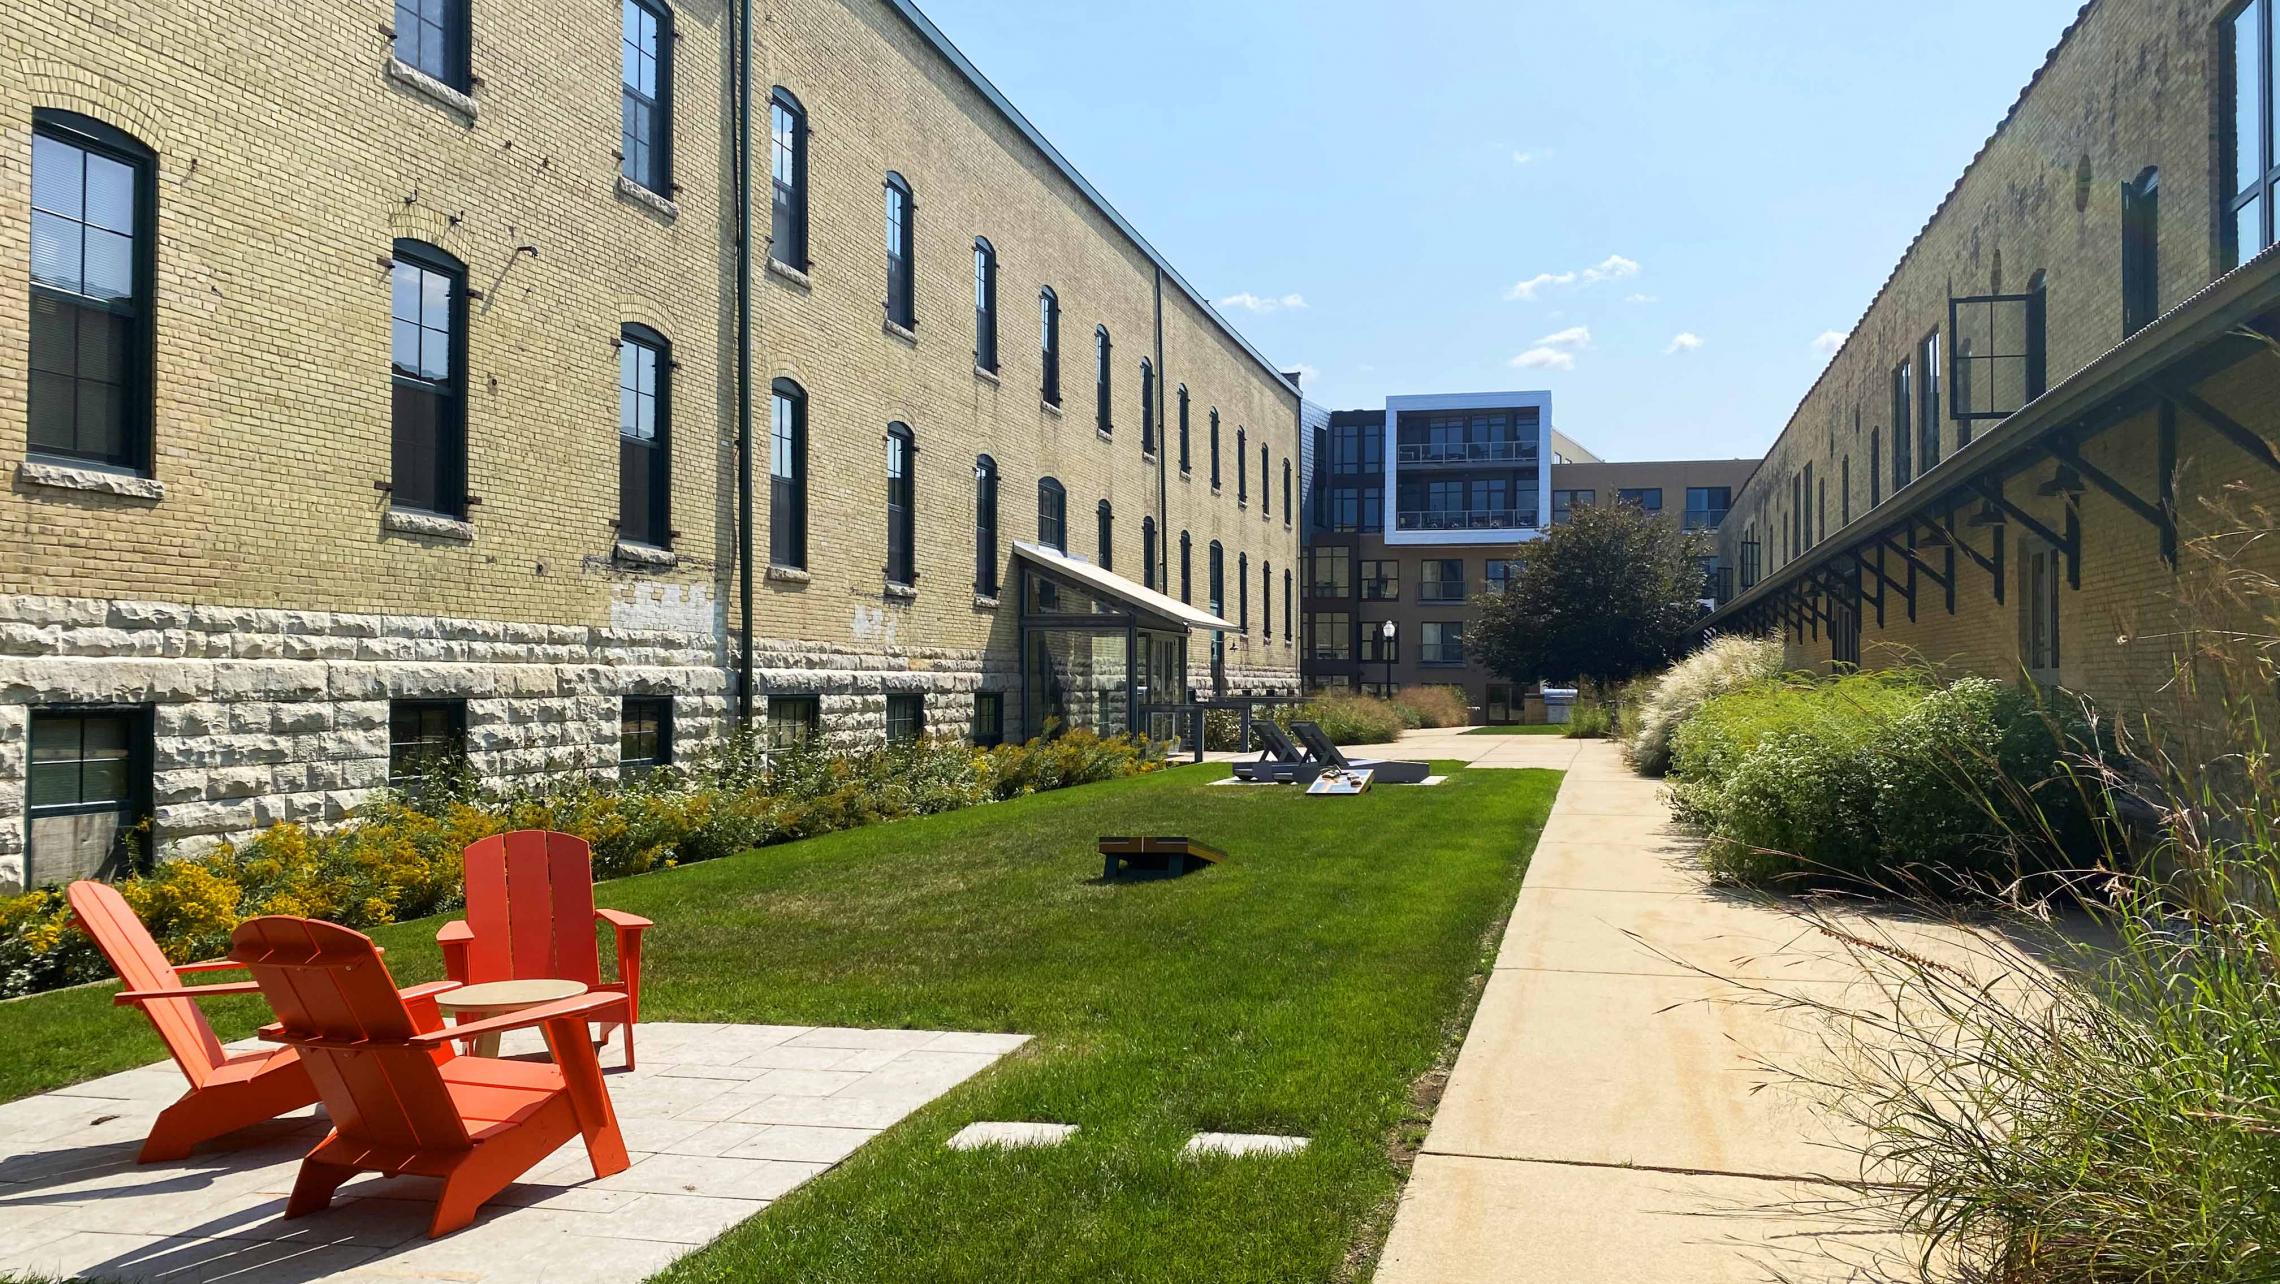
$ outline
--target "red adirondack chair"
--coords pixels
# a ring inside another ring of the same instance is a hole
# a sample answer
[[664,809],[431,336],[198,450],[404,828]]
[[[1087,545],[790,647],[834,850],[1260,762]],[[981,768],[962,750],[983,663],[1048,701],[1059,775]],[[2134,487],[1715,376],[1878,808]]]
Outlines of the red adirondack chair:
[[[607,995],[580,996],[473,1023],[427,1029],[396,989],[373,941],[359,932],[315,920],[272,915],[246,921],[233,932],[231,957],[247,968],[281,1020],[260,1033],[297,1051],[336,1126],[304,1159],[284,1216],[295,1217],[325,1208],[338,1186],[359,1171],[430,1176],[444,1182],[428,1231],[431,1239],[466,1225],[483,1204],[573,1136],[583,1136],[597,1179],[625,1169],[630,1162],[586,1027],[595,1012],[614,1001]],[[459,1056],[452,1046],[459,1038],[541,1025],[554,1059],[553,1064]]]
[[[138,1155],[139,1163],[184,1159],[197,1144],[318,1101],[318,1093],[294,1050],[286,1049],[227,1054],[194,1000],[260,991],[255,981],[187,987],[181,977],[241,968],[236,960],[224,959],[170,966],[148,931],[115,887],[86,879],[69,885],[67,898],[78,926],[90,936],[127,987],[113,1002],[141,1008],[190,1084],[184,1096],[161,1112]],[[425,1030],[444,1024],[431,995],[449,984],[416,987],[404,993]]]
[[[612,1025],[623,1025],[626,1067],[634,1067],[633,1026],[638,1014],[643,931],[652,926],[650,919],[594,906],[591,849],[581,837],[553,831],[525,830],[485,837],[464,850],[467,919],[448,923],[437,933],[448,977],[463,984],[538,978],[575,980],[612,999],[599,1018],[605,1040]],[[602,980],[595,922],[607,923],[614,933],[619,975],[616,981]]]

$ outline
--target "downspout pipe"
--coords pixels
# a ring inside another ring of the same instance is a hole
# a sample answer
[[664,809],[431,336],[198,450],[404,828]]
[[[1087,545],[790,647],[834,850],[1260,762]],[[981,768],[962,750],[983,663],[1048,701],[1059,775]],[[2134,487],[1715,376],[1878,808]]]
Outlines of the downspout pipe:
[[1160,266],[1154,270],[1154,386],[1150,394],[1155,404],[1149,409],[1156,427],[1156,516],[1158,532],[1156,542],[1155,565],[1149,569],[1157,586],[1168,586],[1168,487],[1167,460],[1170,453],[1170,424],[1166,417],[1166,389],[1170,382],[1164,351],[1164,274]]
[[736,216],[735,261],[735,318],[737,418],[736,435],[739,627],[739,647],[735,718],[738,730],[749,730],[752,724],[754,678],[753,499],[752,487],[751,282],[750,108],[751,0],[738,0],[732,72],[736,99],[733,153]]

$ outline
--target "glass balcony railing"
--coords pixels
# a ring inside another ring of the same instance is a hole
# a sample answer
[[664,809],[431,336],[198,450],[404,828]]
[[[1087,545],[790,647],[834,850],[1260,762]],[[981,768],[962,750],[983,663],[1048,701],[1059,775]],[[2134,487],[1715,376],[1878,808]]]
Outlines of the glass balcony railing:
[[1729,510],[1725,509],[1689,510],[1685,513],[1684,529],[1689,531],[1708,530],[1715,530],[1721,525]]
[[1420,646],[1419,663],[1426,665],[1463,665],[1466,661],[1464,646],[1460,643],[1427,643]]
[[1540,458],[1536,442],[1483,441],[1479,442],[1403,443],[1396,446],[1396,459],[1403,464],[1464,464],[1504,462],[1533,464]]
[[1467,585],[1462,581],[1429,581],[1418,584],[1418,601],[1423,602],[1461,602],[1467,599]]
[[1529,529],[1535,527],[1537,514],[1534,509],[1500,509],[1440,510],[1404,511],[1397,513],[1397,529],[1404,531],[1451,531],[1468,530]]

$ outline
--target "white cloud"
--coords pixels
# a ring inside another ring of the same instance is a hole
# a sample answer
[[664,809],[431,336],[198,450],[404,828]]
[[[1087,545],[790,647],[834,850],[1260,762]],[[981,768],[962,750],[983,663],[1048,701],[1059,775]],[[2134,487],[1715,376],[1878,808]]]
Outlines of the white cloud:
[[1526,166],[1538,160],[1549,158],[1550,152],[1544,151],[1514,150],[1512,154],[1512,161],[1517,166]]
[[1307,306],[1303,296],[1297,293],[1291,293],[1280,296],[1262,296],[1247,291],[1225,297],[1217,301],[1217,306],[1223,309],[1238,308],[1255,313],[1264,314],[1284,310],[1300,310]]
[[1589,347],[1591,342],[1591,332],[1587,326],[1578,325],[1544,336],[1535,342],[1541,347],[1582,349]]
[[1827,330],[1816,336],[1810,345],[1814,352],[1826,356],[1833,355],[1842,347],[1849,337],[1848,331]]
[[1681,332],[1674,336],[1665,350],[1666,355],[1680,352],[1697,350],[1704,346],[1705,341],[1699,336],[1691,332]]
[[1556,273],[1542,273],[1515,283],[1506,291],[1504,298],[1509,301],[1533,301],[1544,288],[1595,284],[1606,281],[1626,279],[1640,274],[1641,264],[1619,254],[1612,254],[1591,267]]
[[1624,303],[1638,305],[1652,304],[1659,301],[1657,296],[1645,293],[1633,293],[1625,297]]
[[1536,346],[1510,359],[1509,365],[1515,368],[1531,369],[1573,370],[1575,363],[1573,352],[1547,346]]

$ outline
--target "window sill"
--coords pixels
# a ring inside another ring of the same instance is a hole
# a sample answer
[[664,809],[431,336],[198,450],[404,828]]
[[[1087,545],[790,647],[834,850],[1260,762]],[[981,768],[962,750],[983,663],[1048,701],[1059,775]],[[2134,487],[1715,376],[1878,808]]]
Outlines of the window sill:
[[905,326],[892,320],[883,320],[883,332],[888,336],[902,341],[914,347],[919,339],[914,328]]
[[617,196],[635,204],[668,221],[677,219],[680,212],[677,202],[650,188],[627,177],[622,172],[616,176],[615,191]]
[[973,597],[973,607],[978,610],[998,610],[1001,602],[997,596],[977,593]]
[[803,290],[812,290],[812,279],[808,273],[770,255],[766,264],[767,272]]
[[677,555],[669,549],[646,543],[621,539],[614,544],[613,554],[621,562],[653,568],[667,568],[677,565]]
[[1096,435],[1098,439],[1104,442],[1111,442],[1115,439],[1111,430],[1096,428]]
[[20,484],[88,492],[155,501],[164,499],[165,485],[156,478],[98,468],[23,460],[18,464],[17,479]]
[[1042,412],[1054,418],[1061,418],[1064,412],[1062,406],[1058,403],[1041,399],[1040,406]]
[[994,387],[1002,387],[1002,380],[1000,374],[996,371],[976,364],[974,368],[975,377]]
[[471,124],[478,116],[478,105],[471,96],[391,56],[386,67],[386,73],[390,79],[435,102],[461,115]]
[[442,515],[395,508],[390,508],[382,516],[383,529],[400,533],[460,542],[473,542],[475,531],[471,521]]
[[914,601],[918,594],[915,585],[901,583],[889,581],[884,585],[884,594],[889,600]]
[[765,579],[770,582],[792,584],[808,584],[813,580],[810,572],[804,569],[771,564],[765,570]]

